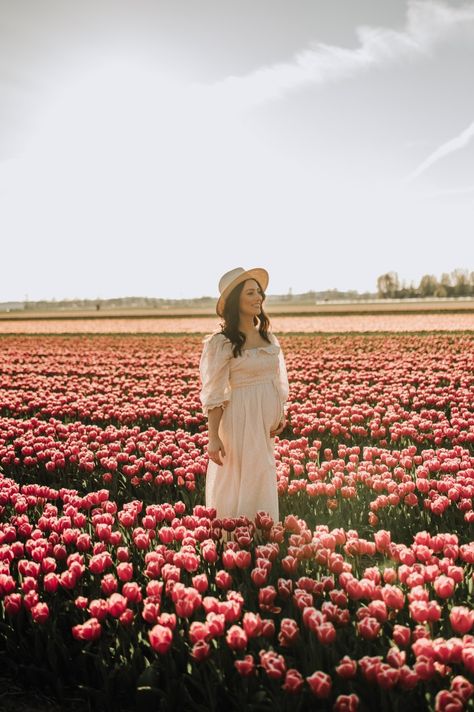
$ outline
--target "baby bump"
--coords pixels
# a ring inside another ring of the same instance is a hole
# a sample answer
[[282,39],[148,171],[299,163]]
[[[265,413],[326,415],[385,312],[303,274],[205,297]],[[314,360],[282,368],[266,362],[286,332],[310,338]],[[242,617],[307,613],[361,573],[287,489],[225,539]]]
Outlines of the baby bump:
[[265,384],[265,387],[263,399],[263,407],[265,427],[267,431],[276,429],[281,419],[281,403],[279,393],[274,383],[270,384]]
[[282,408],[279,392],[276,384],[272,381],[268,381],[232,389],[229,407],[224,410],[221,423],[224,436],[226,431],[236,436],[241,428],[249,427],[257,433],[262,428],[269,437],[271,430],[276,429],[281,420]]

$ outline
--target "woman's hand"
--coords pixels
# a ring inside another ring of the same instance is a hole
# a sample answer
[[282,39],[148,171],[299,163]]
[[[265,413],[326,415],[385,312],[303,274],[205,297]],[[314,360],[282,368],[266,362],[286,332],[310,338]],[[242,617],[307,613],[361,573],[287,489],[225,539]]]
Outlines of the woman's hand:
[[276,435],[278,435],[283,431],[287,424],[287,421],[285,416],[284,415],[282,419],[275,430],[271,430],[270,433],[270,438],[272,438]]
[[226,455],[224,447],[222,442],[219,437],[211,437],[209,441],[207,449],[209,459],[219,465],[224,465],[220,457],[220,453],[222,453],[222,457]]

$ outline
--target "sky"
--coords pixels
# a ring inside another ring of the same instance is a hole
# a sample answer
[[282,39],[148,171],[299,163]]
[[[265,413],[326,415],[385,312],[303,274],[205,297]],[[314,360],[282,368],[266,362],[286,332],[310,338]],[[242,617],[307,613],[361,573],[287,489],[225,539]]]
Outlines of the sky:
[[386,0],[43,0],[0,0],[0,301],[141,296],[175,299],[217,295],[220,276],[236,267],[265,267],[270,275],[268,295],[332,289],[376,292],[377,276],[393,270],[405,284],[418,283],[421,276],[474,267],[474,1]]

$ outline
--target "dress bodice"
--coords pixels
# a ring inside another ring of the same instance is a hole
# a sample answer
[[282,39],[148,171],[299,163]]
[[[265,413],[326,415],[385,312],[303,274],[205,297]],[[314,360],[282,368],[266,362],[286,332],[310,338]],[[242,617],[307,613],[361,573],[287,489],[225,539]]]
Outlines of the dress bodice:
[[230,376],[229,381],[232,389],[264,382],[274,381],[276,385],[278,381],[279,361],[279,355],[280,347],[273,343],[266,346],[244,349],[239,357],[230,359]]
[[232,349],[232,342],[222,333],[218,332],[210,335],[203,340],[204,344],[200,362],[200,370],[202,386],[200,396],[204,414],[208,415],[209,409],[218,406],[225,407],[232,399],[231,395],[233,390],[247,386],[252,386],[257,384],[273,382],[277,388],[281,403],[286,403],[289,392],[288,378],[284,356],[277,338],[272,332],[268,332],[271,343],[265,346],[243,349],[239,356],[234,357]]

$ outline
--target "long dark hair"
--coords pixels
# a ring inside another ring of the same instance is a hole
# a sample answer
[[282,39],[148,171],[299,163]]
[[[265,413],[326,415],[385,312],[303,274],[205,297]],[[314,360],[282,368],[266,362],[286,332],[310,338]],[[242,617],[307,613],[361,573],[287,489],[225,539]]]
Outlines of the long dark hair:
[[[239,306],[240,296],[246,280],[237,285],[230,293],[226,299],[223,311],[223,322],[221,322],[221,332],[233,343],[233,353],[234,357],[241,356],[241,351],[246,339],[244,334],[239,330]],[[272,343],[267,333],[270,325],[270,320],[264,311],[263,304],[257,320],[256,314],[253,318],[255,326],[260,321],[259,332],[263,339],[269,343]],[[262,299],[262,305],[266,295],[257,279],[255,280],[260,288]]]

